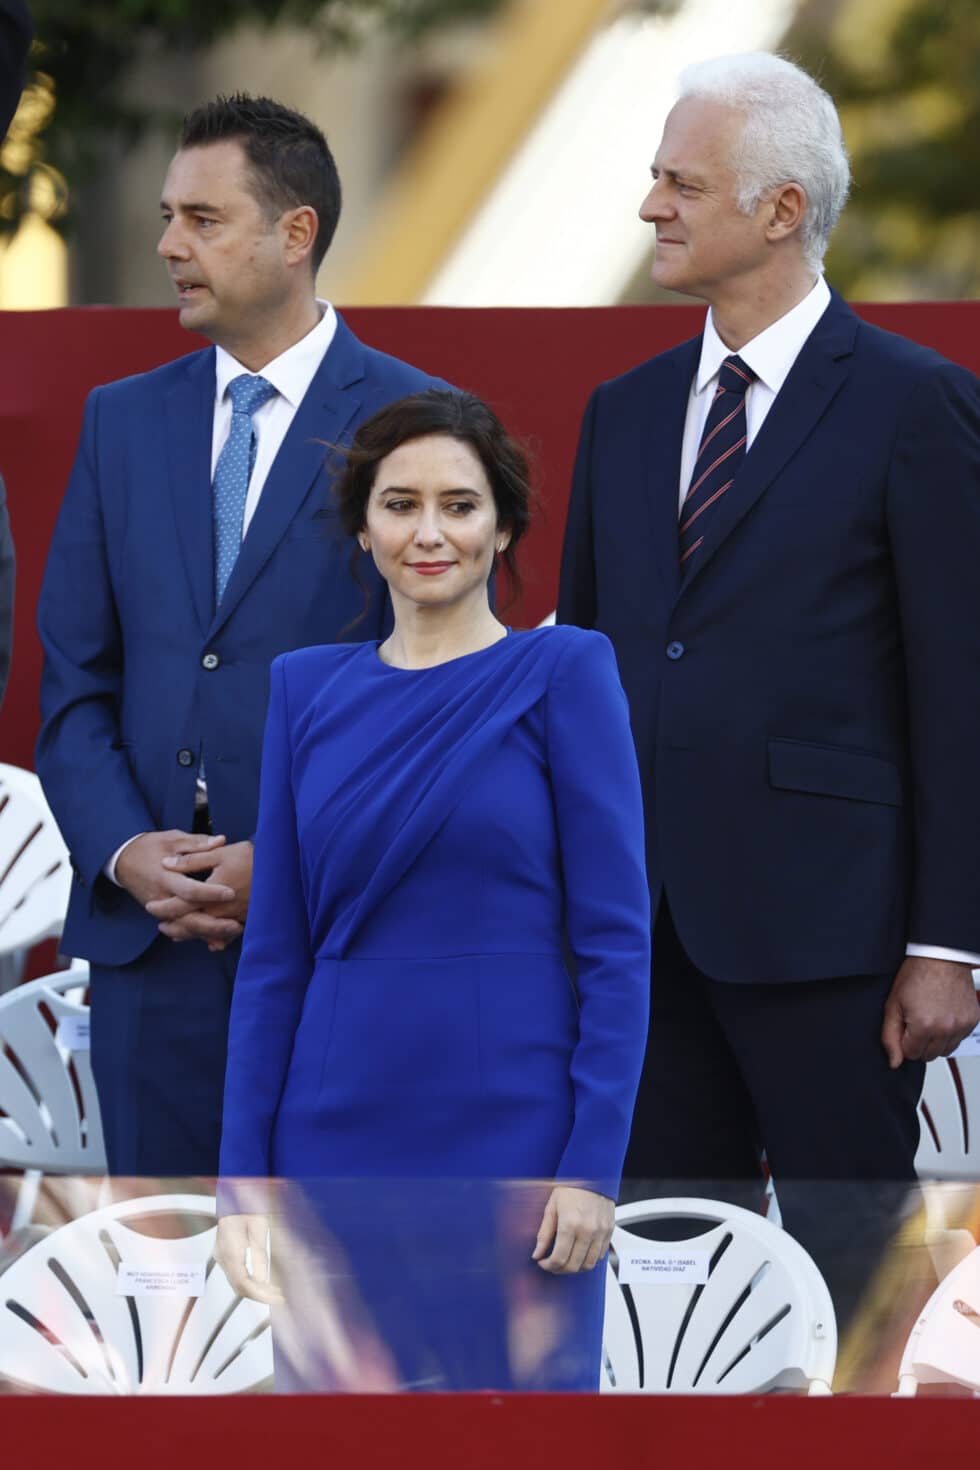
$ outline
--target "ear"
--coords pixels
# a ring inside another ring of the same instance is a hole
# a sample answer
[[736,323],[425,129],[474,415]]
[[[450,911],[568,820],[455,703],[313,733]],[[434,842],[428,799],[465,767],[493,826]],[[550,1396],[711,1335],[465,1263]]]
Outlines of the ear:
[[495,544],[496,555],[501,555],[510,544],[512,537],[510,528],[498,528]]
[[779,187],[770,197],[766,204],[766,238],[773,242],[787,238],[799,230],[807,205],[806,194],[800,185],[790,182]]
[[366,532],[360,532],[357,536],[357,540],[362,552],[369,553],[370,549],[370,541]]
[[290,265],[298,265],[311,257],[318,230],[318,217],[314,207],[304,205],[284,212],[279,218],[279,226],[283,233],[286,262]]

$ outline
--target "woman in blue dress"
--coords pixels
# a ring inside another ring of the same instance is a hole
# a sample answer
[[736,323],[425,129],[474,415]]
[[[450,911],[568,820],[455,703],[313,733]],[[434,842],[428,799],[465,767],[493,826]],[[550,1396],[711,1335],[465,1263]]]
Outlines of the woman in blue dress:
[[[498,559],[514,574],[514,552],[529,522],[527,463],[487,405],[467,394],[432,390],[387,407],[359,429],[338,491],[341,525],[372,557],[390,592],[395,627],[386,641],[307,648],[273,663],[251,901],[231,1016],[221,1160],[222,1178],[303,1180],[302,1203],[286,1209],[306,1246],[292,1253],[273,1229],[275,1255],[295,1264],[276,1332],[277,1387],[597,1388],[606,1251],[646,1038],[649,976],[649,910],[637,765],[613,652],[604,635],[567,626],[511,633],[492,612],[487,587]],[[267,1275],[265,1214],[239,1202],[219,1222],[218,1258],[241,1293],[278,1301]],[[375,1343],[374,1371],[339,1377],[315,1339],[340,1312],[348,1336]]]

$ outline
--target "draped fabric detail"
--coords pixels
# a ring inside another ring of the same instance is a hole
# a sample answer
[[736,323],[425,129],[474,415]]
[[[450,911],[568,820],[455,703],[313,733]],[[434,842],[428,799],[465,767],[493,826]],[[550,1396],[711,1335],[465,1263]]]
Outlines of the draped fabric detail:
[[[312,915],[314,950],[318,957],[344,958],[368,918],[415,862],[451,814],[486,757],[545,695],[552,670],[566,645],[549,629],[510,636],[500,645],[424,670],[397,670],[380,663],[374,643],[344,651],[304,719],[297,724],[293,764],[294,791],[300,785],[307,754],[326,747],[342,753],[325,791],[321,766],[318,808],[303,813],[306,829],[304,881],[307,894],[336,895],[333,909]],[[350,678],[352,659],[375,661],[364,711],[364,740],[358,739],[358,716],[335,682]],[[385,706],[384,749],[377,742],[378,708]],[[345,739],[336,738],[342,719]]]

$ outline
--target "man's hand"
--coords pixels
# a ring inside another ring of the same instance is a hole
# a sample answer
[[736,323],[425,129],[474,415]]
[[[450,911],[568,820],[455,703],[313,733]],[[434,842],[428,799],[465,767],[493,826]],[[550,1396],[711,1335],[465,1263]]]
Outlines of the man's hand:
[[[189,833],[178,830],[148,832],[132,840],[119,856],[115,872],[116,880],[144,907],[149,908],[152,903],[168,899],[175,899],[198,904],[202,901],[199,892],[201,884],[177,870],[169,870],[164,865],[165,859],[179,854],[194,853],[208,869],[214,866],[213,853],[225,843],[224,837]],[[226,903],[234,898],[234,891],[219,886],[212,891],[205,902],[212,904]]]
[[[220,950],[241,936],[247,912],[252,877],[253,845],[250,840],[226,845],[213,855],[206,851],[178,851],[163,858],[164,869],[175,877],[180,876],[190,889],[190,894],[161,899],[147,905],[148,911],[159,920],[161,933],[177,942],[195,939],[203,940],[211,951]],[[204,882],[197,881],[192,874],[209,874]],[[221,895],[216,901],[211,895],[217,892]]]
[[899,970],[884,1007],[881,1041],[892,1069],[899,1067],[905,1059],[930,1061],[949,1054],[980,1023],[980,1011],[969,964],[917,956],[906,958]]
[[614,1202],[605,1196],[579,1187],[557,1186],[552,1191],[545,1208],[532,1258],[543,1270],[557,1274],[574,1274],[582,1270],[592,1270],[607,1251],[614,1226]]
[[235,1214],[218,1219],[214,1256],[233,1289],[240,1296],[268,1304],[277,1304],[283,1301],[282,1293],[273,1282],[269,1246],[269,1220],[265,1214]]

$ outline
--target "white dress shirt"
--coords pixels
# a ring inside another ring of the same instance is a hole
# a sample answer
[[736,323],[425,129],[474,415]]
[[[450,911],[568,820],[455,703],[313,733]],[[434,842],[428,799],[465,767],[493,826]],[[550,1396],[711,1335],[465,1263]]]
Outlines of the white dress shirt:
[[[738,350],[738,355],[757,376],[746,392],[746,453],[750,448],[803,346],[830,303],[831,293],[821,274],[810,292],[801,302]],[[690,390],[682,444],[679,505],[683,504],[690,484],[704,427],[717,384],[722,362],[732,353],[717,334],[710,309],[704,329],[700,361]],[[908,955],[951,960],[980,967],[980,955],[928,944],[909,942],[905,948]]]
[[[298,408],[323,360],[335,334],[337,323],[336,313],[328,302],[317,301],[322,312],[319,322],[306,336],[268,363],[259,374],[278,391],[253,413],[252,421],[256,437],[256,452],[245,504],[242,532],[244,538],[256,509],[269,473]],[[212,442],[211,478],[213,482],[218,459],[230,432],[233,409],[226,389],[233,379],[250,371],[219,345],[215,357],[215,402]]]
[[[242,532],[243,539],[252,520],[269,473],[299,407],[334,338],[338,321],[331,303],[317,299],[321,319],[309,333],[267,364],[259,373],[278,391],[253,413],[252,421],[256,439],[256,452],[244,509]],[[217,345],[215,355],[215,399],[212,441],[211,477],[212,482],[221,451],[230,433],[233,409],[226,390],[233,379],[250,371],[222,347]],[[104,868],[105,875],[116,883],[115,868],[120,855],[140,832],[118,847]],[[197,805],[203,805],[206,799],[206,786],[202,775],[199,779],[196,797]]]

